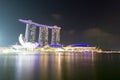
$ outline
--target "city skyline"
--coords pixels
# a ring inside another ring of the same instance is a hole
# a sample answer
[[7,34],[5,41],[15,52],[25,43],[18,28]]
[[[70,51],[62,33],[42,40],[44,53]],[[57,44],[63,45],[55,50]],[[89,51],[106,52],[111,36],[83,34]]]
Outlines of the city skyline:
[[19,34],[24,32],[25,28],[26,27],[20,27],[25,25],[24,24],[20,24],[18,21],[19,18],[26,19],[30,19],[36,22],[48,25],[57,25],[61,27],[62,28],[61,35],[61,42],[63,45],[67,45],[75,43],[85,43],[105,49],[120,49],[120,44],[119,39],[120,41],[119,33],[120,35],[119,29],[120,23],[119,25],[120,17],[120,12],[119,7],[120,9],[119,1],[97,1],[93,0],[89,1],[90,0],[82,1],[69,1],[69,2],[61,0],[62,1],[51,0],[53,1],[45,1],[31,0],[28,2],[27,0],[23,0],[19,1],[18,0],[9,2],[5,0],[0,2],[0,12],[1,10],[0,19],[0,45],[3,46],[5,45],[6,46],[14,44],[17,42],[18,42],[18,36]]

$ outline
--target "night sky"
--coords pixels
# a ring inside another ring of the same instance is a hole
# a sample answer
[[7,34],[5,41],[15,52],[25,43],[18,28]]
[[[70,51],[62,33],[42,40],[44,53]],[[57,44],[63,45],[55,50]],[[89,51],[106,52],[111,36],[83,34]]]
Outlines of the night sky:
[[0,0],[0,46],[6,46],[18,43],[18,37],[20,33],[24,34],[25,26],[26,25],[18,21],[18,19],[29,19],[33,21],[41,24],[52,25],[56,25],[61,27],[62,28],[61,33],[61,44],[67,46],[65,45],[80,43],[85,43],[90,45],[93,46],[99,47],[103,49],[110,50],[119,50],[120,48],[120,36],[119,38],[120,31],[119,26],[120,28],[120,2],[116,1],[103,0]]

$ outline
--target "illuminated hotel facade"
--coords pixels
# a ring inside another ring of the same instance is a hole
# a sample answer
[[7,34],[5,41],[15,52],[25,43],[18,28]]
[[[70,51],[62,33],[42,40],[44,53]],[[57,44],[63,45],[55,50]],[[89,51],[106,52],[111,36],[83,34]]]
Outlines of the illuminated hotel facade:
[[52,28],[52,33],[51,44],[59,44],[60,42],[60,29],[57,29],[57,26],[54,26],[53,30]]
[[41,46],[49,45],[48,44],[48,28],[46,27],[39,27],[39,35],[38,42],[40,45]]
[[36,29],[36,26],[31,24],[26,24],[25,36],[25,40],[23,41],[28,42],[35,42]]
[[49,44],[48,41],[49,43],[48,39],[49,29],[52,31],[51,38],[51,43],[50,44],[55,45],[60,44],[60,29],[62,28],[55,26],[49,26],[40,24],[33,22],[30,20],[25,20],[19,19],[19,21],[26,24],[26,27],[24,40],[25,42],[29,42],[34,43],[36,38],[35,39],[36,35],[36,27],[40,28],[39,29],[39,31],[38,42],[40,46],[44,46],[49,45]]

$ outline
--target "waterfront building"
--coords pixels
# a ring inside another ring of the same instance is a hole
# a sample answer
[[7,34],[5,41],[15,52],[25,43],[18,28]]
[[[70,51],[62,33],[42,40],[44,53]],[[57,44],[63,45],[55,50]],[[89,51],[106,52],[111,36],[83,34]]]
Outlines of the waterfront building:
[[51,44],[60,44],[60,28],[56,26],[54,26],[52,30],[52,33]]
[[[35,42],[36,29],[36,26],[31,24],[26,24],[25,36],[24,41],[27,42],[33,42],[31,43]],[[30,19],[30,21],[31,21],[31,20]]]
[[49,45],[48,44],[48,28],[46,27],[39,27],[39,35],[38,42],[40,45],[41,46]]
[[25,40],[23,41],[27,42],[31,42],[31,43],[35,42],[36,28],[37,27],[39,27],[39,31],[38,42],[41,47],[44,46],[49,45],[48,36],[49,30],[47,29],[51,29],[52,33],[51,34],[51,41],[50,45],[52,45],[52,47],[58,47],[56,45],[62,46],[60,44],[60,29],[62,28],[55,26],[49,26],[40,24],[33,22],[30,20],[25,20],[19,19],[19,21],[26,24],[25,36]]

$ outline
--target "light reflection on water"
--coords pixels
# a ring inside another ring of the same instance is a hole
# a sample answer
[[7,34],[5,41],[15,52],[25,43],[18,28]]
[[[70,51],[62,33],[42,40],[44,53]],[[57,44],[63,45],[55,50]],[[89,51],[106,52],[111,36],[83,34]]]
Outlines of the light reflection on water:
[[[102,73],[98,73],[99,71],[99,69],[102,70],[101,68],[98,68],[97,65],[102,65],[101,62],[102,61],[101,59],[110,60],[110,58],[108,59],[103,55],[99,55],[94,53],[77,53],[71,54],[73,53],[67,53],[73,55],[60,55],[63,53],[56,53],[58,54],[52,53],[50,54],[41,54],[29,55],[25,54],[13,55],[0,55],[0,70],[1,68],[0,75],[0,80],[81,80],[79,79],[83,80],[87,79],[88,80],[98,80],[96,79],[100,77],[98,76],[103,74]],[[114,61],[114,58],[111,59]],[[118,60],[120,61],[119,57]],[[109,62],[105,63],[108,64],[108,63]],[[108,58],[108,55],[107,56]],[[103,62],[104,64],[104,61]]]
[[[30,56],[32,55],[28,56],[22,55],[18,55],[16,56],[15,57],[15,80],[27,80],[31,80],[33,76],[32,74],[34,74],[31,72],[34,72],[34,66],[35,60],[35,56]],[[24,78],[25,78],[26,79],[24,79]]]

